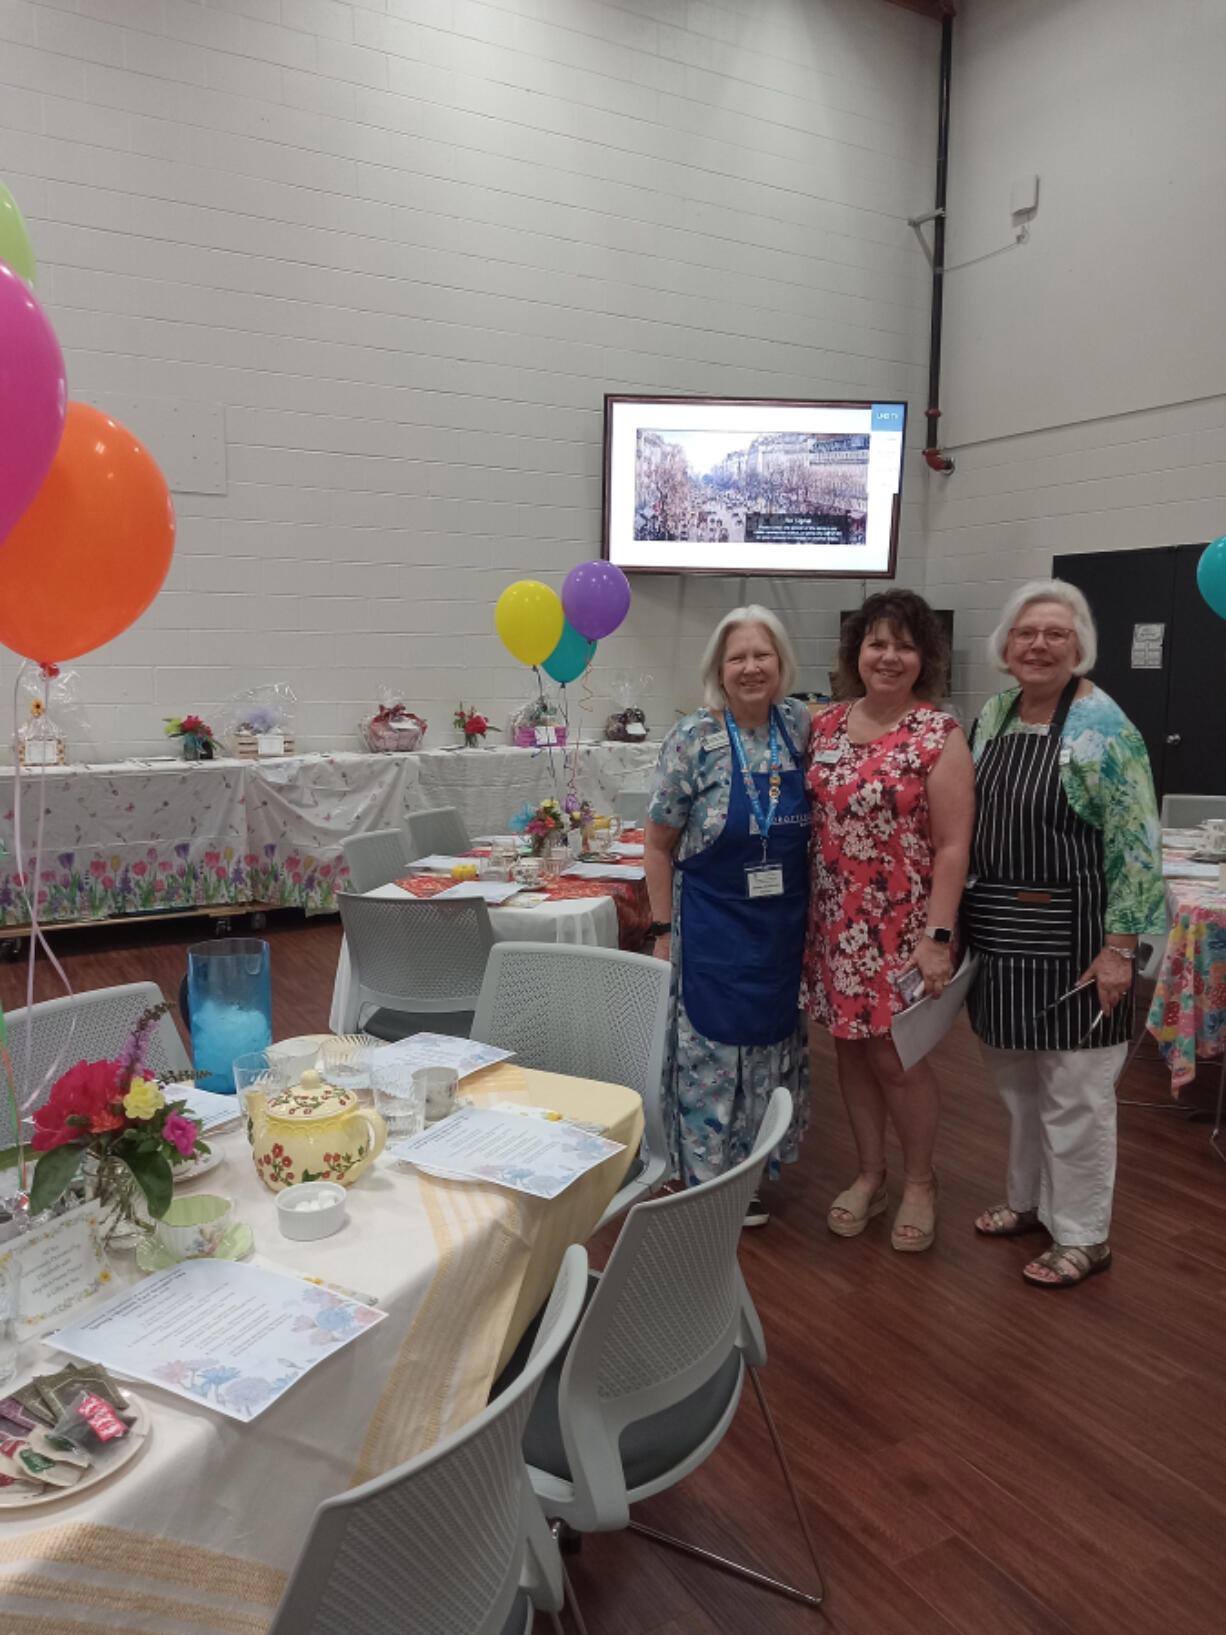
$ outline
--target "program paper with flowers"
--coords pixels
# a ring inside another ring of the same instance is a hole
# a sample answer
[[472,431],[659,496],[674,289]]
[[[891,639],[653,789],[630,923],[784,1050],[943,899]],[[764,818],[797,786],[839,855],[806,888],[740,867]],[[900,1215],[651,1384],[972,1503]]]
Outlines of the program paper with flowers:
[[189,1260],[155,1275],[49,1339],[56,1348],[205,1405],[242,1422],[256,1418],[307,1372],[385,1318],[385,1312],[298,1278],[255,1265],[223,1260]]

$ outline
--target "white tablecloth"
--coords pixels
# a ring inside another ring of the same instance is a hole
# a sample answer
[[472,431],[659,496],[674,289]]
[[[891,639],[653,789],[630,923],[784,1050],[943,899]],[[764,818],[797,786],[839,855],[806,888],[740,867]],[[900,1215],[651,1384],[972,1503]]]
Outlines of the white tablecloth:
[[[253,761],[228,759],[194,763],[171,759],[27,770],[22,774],[23,849],[31,878],[38,811],[45,809],[44,847],[38,871],[40,917],[48,921],[91,920],[177,908],[260,903],[319,912],[335,909],[335,891],[345,884],[343,841],[355,834],[402,825],[411,810],[454,804],[470,833],[501,832],[520,804],[567,792],[574,753],[501,747],[484,750],[429,750],[409,754],[317,753]],[[644,788],[657,754],[656,745],[594,744],[579,747],[576,790],[600,808],[614,809],[621,788]],[[0,768],[0,924],[23,925],[29,917],[16,877],[13,826],[14,768]]]
[[[616,1189],[642,1132],[641,1102],[629,1089],[500,1065],[465,1082],[476,1097],[514,1098],[601,1122],[627,1146],[548,1203],[497,1187],[416,1177],[385,1155],[350,1190],[348,1223],[338,1234],[315,1244],[293,1243],[278,1233],[273,1197],[257,1178],[244,1135],[237,1132],[214,1139],[226,1160],[188,1190],[228,1194],[255,1233],[255,1261],[373,1295],[389,1316],[308,1374],[258,1419],[242,1424],[149,1384],[134,1386],[151,1410],[152,1434],[129,1468],[88,1492],[25,1511],[0,1511],[0,1631],[43,1630],[49,1635],[256,1635],[265,1628],[319,1501],[403,1461],[465,1422],[483,1404],[500,1360],[546,1296],[567,1244],[585,1239]],[[59,1367],[63,1355],[31,1342],[24,1349],[23,1372]],[[115,1270],[120,1284],[140,1275],[120,1256]]]
[[[516,908],[513,901],[490,909],[490,919],[495,941],[532,941],[618,948],[618,922],[615,903],[610,896],[548,902],[531,907]],[[357,997],[353,986],[347,946],[343,939],[339,955],[329,1025],[334,1034],[357,1032],[359,1024]],[[381,898],[411,898],[411,894],[392,884],[365,894]]]

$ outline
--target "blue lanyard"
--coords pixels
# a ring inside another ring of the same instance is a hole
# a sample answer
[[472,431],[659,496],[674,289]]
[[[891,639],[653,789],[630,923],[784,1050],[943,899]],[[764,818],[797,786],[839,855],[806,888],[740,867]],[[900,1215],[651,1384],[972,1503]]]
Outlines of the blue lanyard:
[[767,812],[763,815],[753,775],[749,771],[743,742],[738,728],[730,711],[725,710],[725,721],[729,737],[745,787],[747,799],[763,843],[763,860],[766,856],[768,835],[776,815],[781,793],[781,766],[779,736],[776,715],[772,707],[770,719],[769,751],[770,759],[769,782],[770,800]]

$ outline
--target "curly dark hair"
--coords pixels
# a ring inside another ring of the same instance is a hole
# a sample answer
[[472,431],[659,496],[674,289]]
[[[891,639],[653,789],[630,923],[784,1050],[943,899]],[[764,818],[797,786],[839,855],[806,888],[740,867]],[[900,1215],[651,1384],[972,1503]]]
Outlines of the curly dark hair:
[[865,687],[857,668],[862,644],[869,631],[883,620],[896,636],[906,633],[915,644],[921,658],[921,668],[913,690],[917,697],[937,704],[947,695],[949,674],[949,647],[943,627],[929,604],[915,592],[902,588],[872,594],[842,625],[834,687],[835,697],[843,701],[865,695]]

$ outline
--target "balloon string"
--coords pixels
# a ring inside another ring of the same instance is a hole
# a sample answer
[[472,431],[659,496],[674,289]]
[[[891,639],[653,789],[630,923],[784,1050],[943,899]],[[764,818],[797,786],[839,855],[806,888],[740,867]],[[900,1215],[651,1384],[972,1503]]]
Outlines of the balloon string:
[[[38,891],[45,831],[46,801],[40,795],[32,864],[33,880],[26,871],[22,831],[23,771],[17,723],[22,677],[28,667],[24,663],[18,673],[14,694],[14,838],[18,886],[25,894],[30,922],[27,971],[24,1068],[22,1076],[23,1092],[18,1098],[20,1111],[28,1112],[41,1102],[43,1089],[58,1076],[61,1064],[71,1047],[77,1026],[77,1007],[69,1007],[67,1032],[58,1052],[36,1086],[32,1084],[34,1033],[31,1013],[33,1008],[37,947],[41,945],[67,996],[73,997],[72,985],[63,967],[48,943],[39,919]],[[52,665],[42,670],[44,719],[47,713],[51,675],[56,672]],[[17,1143],[20,1149],[24,1145],[18,1118]]]

